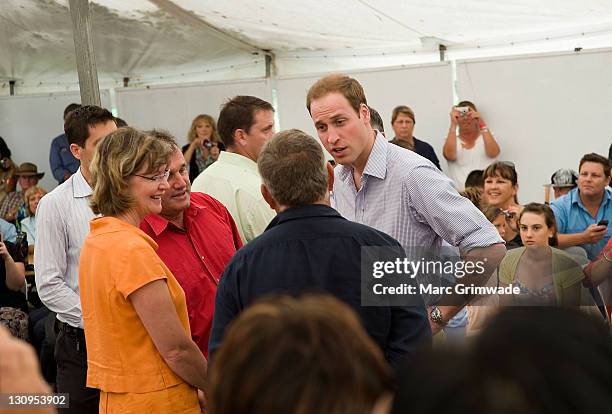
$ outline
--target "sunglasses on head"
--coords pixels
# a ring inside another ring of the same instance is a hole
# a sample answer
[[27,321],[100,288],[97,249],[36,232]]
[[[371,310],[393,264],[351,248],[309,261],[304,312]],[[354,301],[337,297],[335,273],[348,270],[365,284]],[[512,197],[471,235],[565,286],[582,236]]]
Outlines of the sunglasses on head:
[[504,165],[510,167],[514,169],[516,168],[514,163],[510,161],[499,161],[495,163],[498,164]]

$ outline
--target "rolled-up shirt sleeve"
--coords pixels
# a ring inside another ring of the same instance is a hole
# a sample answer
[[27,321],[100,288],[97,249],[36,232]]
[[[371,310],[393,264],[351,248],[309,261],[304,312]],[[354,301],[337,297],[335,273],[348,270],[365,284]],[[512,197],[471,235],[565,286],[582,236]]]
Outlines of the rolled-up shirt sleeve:
[[430,165],[418,165],[411,170],[403,184],[403,194],[408,203],[411,212],[419,222],[426,223],[443,239],[453,246],[459,247],[461,251],[466,252],[475,248],[485,247],[504,242],[495,228],[473,204],[470,200],[458,194],[454,188],[451,181]]

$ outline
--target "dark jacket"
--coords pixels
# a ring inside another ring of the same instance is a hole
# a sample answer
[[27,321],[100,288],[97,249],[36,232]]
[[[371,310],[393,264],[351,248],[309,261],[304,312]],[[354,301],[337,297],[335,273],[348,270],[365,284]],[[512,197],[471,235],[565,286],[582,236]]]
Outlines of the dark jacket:
[[287,209],[276,216],[262,235],[253,240],[237,252],[225,268],[217,290],[214,319],[208,351],[211,356],[221,344],[226,327],[244,308],[266,294],[282,294],[299,295],[305,293],[328,293],[343,301],[354,309],[361,319],[365,329],[382,350],[387,360],[395,366],[402,355],[412,353],[423,340],[429,340],[431,333],[427,315],[424,305],[411,307],[403,306],[361,306],[361,255],[363,246],[380,246],[403,250],[398,242],[386,234],[364,225],[348,221],[332,208],[324,205],[308,205]]

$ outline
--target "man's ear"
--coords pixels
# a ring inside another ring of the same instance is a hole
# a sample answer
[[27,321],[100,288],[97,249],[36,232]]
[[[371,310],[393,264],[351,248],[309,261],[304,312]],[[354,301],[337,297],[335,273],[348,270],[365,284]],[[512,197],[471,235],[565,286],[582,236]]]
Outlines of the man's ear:
[[361,118],[368,123],[370,123],[370,113],[369,108],[366,104],[362,103],[361,103],[359,108],[359,112],[360,118]]
[[326,165],[328,176],[328,191],[333,191],[334,177],[334,168],[331,164],[330,162],[326,161]]
[[270,208],[276,211],[279,206],[277,202],[276,202],[267,188],[264,184],[261,184],[261,187],[260,187],[262,195],[267,204],[271,207]]
[[74,157],[80,160],[81,159],[80,154],[82,148],[78,145],[73,143],[74,144],[70,144],[70,150]]
[[243,129],[236,129],[234,132],[234,141],[236,145],[240,147],[244,146],[246,142],[245,137],[245,133]]

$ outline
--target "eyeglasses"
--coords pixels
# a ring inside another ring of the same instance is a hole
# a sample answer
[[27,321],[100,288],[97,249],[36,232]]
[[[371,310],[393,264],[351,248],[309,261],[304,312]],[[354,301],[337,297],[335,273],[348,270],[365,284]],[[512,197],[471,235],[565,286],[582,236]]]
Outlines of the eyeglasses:
[[135,176],[154,182],[158,182],[167,181],[170,175],[170,171],[166,170],[164,174],[151,177],[149,177],[137,174],[132,174]]

